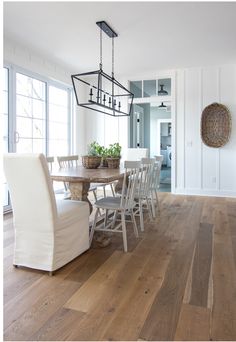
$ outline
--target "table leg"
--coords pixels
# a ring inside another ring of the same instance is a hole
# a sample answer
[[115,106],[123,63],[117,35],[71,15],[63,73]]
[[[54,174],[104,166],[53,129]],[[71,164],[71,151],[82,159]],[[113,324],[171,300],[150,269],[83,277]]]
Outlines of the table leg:
[[91,214],[93,209],[92,205],[88,198],[88,191],[90,187],[90,183],[88,182],[82,182],[74,183],[76,182],[71,182],[69,183],[69,187],[71,194],[71,199],[74,200],[86,201],[89,205],[90,213]]
[[[90,215],[92,212],[93,208],[91,203],[88,198],[88,191],[90,187],[90,183],[86,182],[82,182],[74,183],[76,182],[71,182],[69,183],[69,187],[71,194],[71,199],[74,200],[79,200],[88,202],[90,210]],[[97,242],[100,247],[105,247],[109,245],[111,241],[112,240],[103,233],[99,233],[101,234],[97,234],[94,238]]]
[[[122,191],[123,184],[124,178],[125,177],[122,177],[118,179],[118,181],[115,186],[115,192],[117,193],[121,193]],[[126,183],[128,186],[128,178],[127,176]]]

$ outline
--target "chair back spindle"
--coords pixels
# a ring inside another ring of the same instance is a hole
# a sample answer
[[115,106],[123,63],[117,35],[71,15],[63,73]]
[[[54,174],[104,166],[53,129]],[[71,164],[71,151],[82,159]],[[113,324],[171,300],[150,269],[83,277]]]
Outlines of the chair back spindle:
[[126,161],[125,160],[124,165],[126,171],[125,172],[122,190],[121,201],[121,207],[130,208],[133,206],[134,197],[138,184],[139,174],[141,166],[141,162],[139,161]]
[[58,156],[57,159],[58,163],[60,168],[64,168],[76,166],[78,165],[78,159],[79,159],[78,155],[71,155],[69,156]]

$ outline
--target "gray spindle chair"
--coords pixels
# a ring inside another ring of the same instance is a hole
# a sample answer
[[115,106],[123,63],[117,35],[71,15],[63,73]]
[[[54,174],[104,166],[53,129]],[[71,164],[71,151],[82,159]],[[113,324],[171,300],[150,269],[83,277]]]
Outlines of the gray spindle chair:
[[[130,215],[133,225],[134,232],[136,237],[138,237],[138,232],[134,214],[134,208],[136,204],[134,199],[135,191],[138,185],[138,179],[141,165],[139,161],[125,161],[124,163],[125,171],[122,189],[121,196],[119,197],[106,197],[99,200],[94,204],[96,211],[91,233],[90,238],[90,244],[92,241],[94,231],[104,232],[121,233],[123,237],[123,242],[124,250],[126,253],[128,249],[127,244],[126,221],[126,215]],[[99,209],[103,209],[106,211],[114,211],[113,220],[109,221],[105,219],[102,223],[97,226],[97,222],[99,211]],[[118,223],[116,219],[119,212],[121,215],[121,222],[119,219]]]

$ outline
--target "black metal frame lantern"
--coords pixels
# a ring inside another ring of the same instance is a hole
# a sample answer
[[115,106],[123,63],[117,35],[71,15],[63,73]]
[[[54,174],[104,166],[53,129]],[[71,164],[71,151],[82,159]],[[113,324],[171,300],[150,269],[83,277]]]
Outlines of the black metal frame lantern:
[[[133,99],[134,95],[114,78],[114,39],[117,35],[104,20],[96,23],[100,28],[100,61],[99,70],[77,74],[71,76],[76,99],[77,105],[115,117],[130,116],[132,109]],[[112,72],[111,76],[105,73],[102,69],[102,30],[112,39]],[[129,110],[125,111],[123,103],[123,99],[127,99],[127,105],[130,104]]]

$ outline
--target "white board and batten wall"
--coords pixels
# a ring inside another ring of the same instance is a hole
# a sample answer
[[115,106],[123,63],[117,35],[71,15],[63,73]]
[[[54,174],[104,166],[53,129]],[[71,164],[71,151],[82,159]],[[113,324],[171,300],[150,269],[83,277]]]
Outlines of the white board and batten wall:
[[[175,109],[172,118],[173,128],[172,133],[175,137],[175,151],[172,150],[172,155],[175,159],[175,187],[172,191],[179,194],[190,194],[224,196],[236,196],[236,65],[219,66],[173,70],[170,72],[175,74]],[[128,117],[115,118],[77,107],[73,125],[74,137],[74,153],[81,155],[86,153],[87,144],[94,140],[106,146],[117,141],[124,147],[128,147]],[[224,147],[218,149],[205,146],[201,140],[200,131],[200,122],[202,109],[213,102],[220,102],[228,107],[232,116],[232,132],[230,140]],[[69,84],[71,72],[45,59],[33,52],[21,47],[16,43],[4,44],[4,60],[29,70]],[[118,80],[127,87],[130,76]],[[142,75],[140,79],[153,76],[160,73],[156,71],[147,75]],[[140,76],[135,75],[138,80]],[[123,102],[123,106],[128,105]]]
[[[236,196],[236,65],[225,65],[227,66],[184,69],[176,71],[176,170],[176,193],[224,196]],[[224,146],[220,148],[212,148],[207,146],[201,141],[200,130],[200,123],[202,110],[208,105],[214,102],[218,102],[227,106],[231,112],[232,118],[232,131],[230,141]]]
[[[224,66],[204,67],[173,70],[170,72],[175,75],[175,96],[174,111],[172,108],[172,133],[174,141],[172,139],[172,147],[175,146],[172,150],[172,158],[175,158],[175,175],[172,175],[172,182],[176,186],[171,191],[177,194],[182,194],[224,196],[229,196],[236,197],[236,65],[226,65]],[[229,109],[232,116],[232,131],[230,140],[224,147],[218,148],[207,147],[201,140],[200,129],[201,114],[203,109],[212,102],[218,102],[226,105]],[[87,143],[95,140],[104,145],[119,141],[123,147],[128,147],[128,121],[126,117],[122,118],[113,118],[103,114],[90,111],[86,111],[85,116],[85,133]],[[128,86],[128,81],[132,78],[128,77],[125,81],[124,78],[121,83]],[[142,75],[144,79],[146,75]]]

